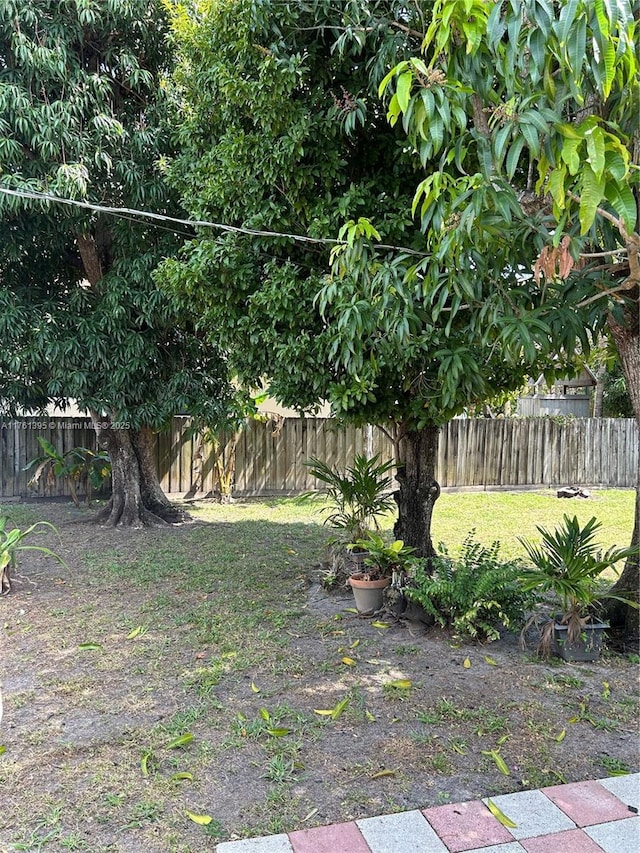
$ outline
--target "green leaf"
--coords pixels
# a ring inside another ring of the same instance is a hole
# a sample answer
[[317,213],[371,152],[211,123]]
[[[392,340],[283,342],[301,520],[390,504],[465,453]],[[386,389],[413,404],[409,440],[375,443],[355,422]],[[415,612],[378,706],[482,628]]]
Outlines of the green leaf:
[[605,189],[605,193],[607,200],[624,223],[627,231],[631,233],[636,229],[637,209],[635,199],[632,191],[627,183],[619,183],[607,182]]
[[400,74],[397,79],[397,84],[396,93],[400,110],[404,113],[408,109],[413,78],[412,72],[407,70]]
[[167,743],[164,748],[168,749],[181,748],[188,745],[193,741],[194,737],[191,732],[186,732]]
[[558,26],[558,38],[561,48],[565,50],[571,31],[575,24],[575,19],[576,13],[580,0],[570,0],[562,6]]
[[525,145],[525,140],[524,136],[518,136],[513,141],[509,149],[506,160],[506,171],[509,179],[512,179],[519,164],[521,154]]
[[567,51],[569,58],[573,80],[579,85],[583,65],[586,53],[587,22],[585,17],[581,17],[572,28],[569,37],[567,45]]
[[567,137],[564,140],[560,153],[561,160],[566,163],[571,175],[575,175],[580,168],[581,163],[578,151],[583,142],[583,137]]
[[585,164],[580,174],[581,179],[580,194],[579,216],[581,227],[581,235],[585,235],[593,223],[596,215],[597,209],[605,195],[605,186],[604,181],[598,180],[591,168]]
[[538,134],[535,127],[531,124],[527,122],[520,122],[520,130],[526,142],[528,148],[533,158],[539,156],[540,148]]
[[506,776],[510,775],[510,771],[506,763],[502,757],[497,750],[482,750],[482,754],[489,756],[493,759],[498,769],[502,774]]
[[605,165],[605,140],[603,131],[601,127],[596,126],[586,132],[585,137],[587,148],[587,159],[597,179],[601,180]]
[[511,122],[508,122],[496,132],[493,138],[493,146],[494,156],[497,163],[501,164],[503,159],[507,144],[511,136],[513,126]]
[[194,778],[192,773],[188,772],[179,772],[172,775],[170,779],[171,782],[189,781],[193,781]]
[[102,645],[98,643],[92,642],[87,642],[79,644],[78,648],[83,651],[92,650],[102,650]]
[[142,775],[145,777],[149,777],[149,763],[152,756],[152,751],[147,751],[149,752],[144,753],[141,759],[140,763]]
[[508,828],[517,828],[518,824],[516,823],[502,812],[496,804],[489,798],[487,798],[486,803],[493,816],[504,826]]
[[196,824],[205,826],[210,824],[213,819],[210,815],[202,814],[198,814],[185,809],[186,815]]
[[409,679],[397,679],[386,683],[388,686],[394,688],[402,690],[408,689],[412,687],[412,681]]
[[285,736],[289,734],[290,730],[286,728],[267,728],[267,733],[273,737],[280,738]]
[[343,699],[335,705],[331,712],[331,716],[334,720],[338,719],[348,706],[350,701],[348,696]]
[[407,61],[402,61],[389,71],[387,75],[383,79],[380,84],[378,90],[378,94],[380,98],[382,96],[389,83],[394,77],[405,69],[408,65]]
[[565,181],[567,172],[566,168],[558,167],[551,171],[549,178],[548,188],[555,204],[559,210],[564,210],[566,203],[566,194]]

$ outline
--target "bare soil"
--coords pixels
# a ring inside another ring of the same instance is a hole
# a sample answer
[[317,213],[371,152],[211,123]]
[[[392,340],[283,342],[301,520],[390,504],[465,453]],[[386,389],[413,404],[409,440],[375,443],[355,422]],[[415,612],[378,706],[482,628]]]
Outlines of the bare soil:
[[[542,663],[511,634],[490,645],[459,645],[447,632],[410,623],[358,618],[348,592],[325,593],[314,568],[320,536],[310,530],[311,558],[295,547],[298,530],[283,524],[255,528],[250,559],[237,551],[234,525],[197,522],[170,528],[138,531],[103,529],[90,522],[90,512],[55,503],[38,504],[38,516],[56,524],[61,538],[48,534],[32,542],[49,545],[64,557],[66,568],[38,553],[24,552],[12,593],[1,600],[0,674],[2,683],[0,851],[26,850],[143,853],[213,851],[219,840],[290,830],[396,811],[605,776],[618,771],[639,772],[637,656],[608,653],[596,664]],[[191,566],[218,550],[234,566],[248,602],[260,601],[236,624],[237,605],[228,610],[226,575],[191,576]],[[279,583],[274,599],[261,599],[263,580],[277,562]],[[349,704],[333,718],[315,712],[333,709],[346,697]],[[180,747],[170,743],[188,731],[194,738]],[[154,555],[163,555],[163,569],[154,577]],[[188,813],[212,818],[206,825],[196,822]]]

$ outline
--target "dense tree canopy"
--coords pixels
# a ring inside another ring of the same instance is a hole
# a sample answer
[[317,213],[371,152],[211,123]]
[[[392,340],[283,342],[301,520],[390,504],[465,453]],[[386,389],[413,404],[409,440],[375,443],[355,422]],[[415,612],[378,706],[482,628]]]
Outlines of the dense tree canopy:
[[92,414],[112,457],[114,497],[109,511],[112,523],[137,523],[155,516],[171,517],[171,508],[161,492],[149,450],[151,431],[163,426],[174,412],[193,411],[211,422],[224,410],[228,395],[224,364],[211,342],[205,346],[188,312],[155,285],[150,274],[164,254],[177,251],[182,236],[151,223],[24,196],[42,193],[94,204],[171,213],[175,207],[163,179],[160,162],[170,151],[165,120],[166,100],[161,82],[171,56],[162,4],[153,0],[106,0],[100,3],[47,0],[7,0],[0,5],[0,186],[19,195],[0,194],[0,400],[6,413],[19,407],[36,408],[72,398]]
[[[165,263],[162,278],[201,314],[211,336],[227,350],[234,370],[248,386],[267,378],[272,395],[304,410],[328,398],[336,414],[351,421],[382,424],[396,440],[400,511],[396,534],[427,555],[431,552],[430,517],[438,489],[434,474],[438,426],[468,406],[521,384],[527,372],[550,371],[589,343],[582,320],[561,307],[577,284],[554,279],[541,287],[530,271],[550,238],[550,220],[543,214],[524,213],[518,201],[482,177],[476,153],[468,152],[465,197],[472,215],[449,206],[453,177],[466,153],[467,113],[441,95],[434,99],[434,110],[458,126],[460,148],[444,163],[436,145],[415,155],[400,123],[391,127],[377,89],[390,69],[418,54],[429,5],[387,1],[330,4],[318,0],[290,3],[216,0],[179,8],[173,18],[179,54],[175,96],[181,110],[177,119],[180,154],[171,164],[170,175],[192,215],[250,229],[305,236],[306,240],[238,233],[212,239],[204,233],[188,244],[180,259]],[[427,200],[422,221],[412,215],[412,201],[419,184]]]
[[[606,0],[526,0],[520,3],[488,3],[477,0],[437,0],[423,30],[420,50],[392,70],[381,86],[387,96],[390,122],[401,122],[414,149],[423,161],[437,154],[448,177],[447,194],[433,194],[434,175],[419,184],[415,202],[421,209],[423,228],[428,229],[440,204],[444,207],[443,218],[454,213],[475,229],[477,190],[470,202],[466,193],[470,182],[480,183],[485,193],[500,192],[505,208],[518,205],[525,214],[549,217],[553,237],[542,249],[533,270],[542,289],[578,274],[585,289],[569,294],[577,317],[596,311],[615,342],[638,425],[640,420],[640,83],[637,49],[639,3],[629,0],[611,3]],[[638,597],[640,552],[640,469],[636,493],[636,515],[632,542],[639,551],[628,563],[616,591]],[[626,621],[628,631],[638,633],[638,610],[614,604],[609,614],[613,622]],[[510,234],[512,217],[504,217],[500,227]],[[445,98],[448,106],[445,111],[439,106]]]

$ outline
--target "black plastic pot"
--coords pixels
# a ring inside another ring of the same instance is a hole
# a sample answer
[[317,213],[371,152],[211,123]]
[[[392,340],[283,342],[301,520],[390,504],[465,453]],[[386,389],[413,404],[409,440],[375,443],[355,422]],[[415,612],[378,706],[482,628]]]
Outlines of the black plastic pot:
[[567,639],[568,626],[554,623],[554,653],[566,661],[579,662],[597,661],[599,657],[605,632],[609,627],[609,623],[601,622],[586,623],[582,628],[580,636],[574,643],[569,643]]

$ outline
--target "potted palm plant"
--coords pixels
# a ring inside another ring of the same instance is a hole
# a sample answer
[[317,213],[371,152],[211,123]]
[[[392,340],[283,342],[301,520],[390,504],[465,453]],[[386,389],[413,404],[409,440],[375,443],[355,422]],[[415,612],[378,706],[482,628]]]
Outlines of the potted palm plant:
[[332,541],[346,547],[345,562],[348,573],[361,571],[367,550],[357,543],[363,541],[369,531],[379,529],[378,518],[396,506],[391,491],[392,482],[389,473],[393,467],[393,461],[381,462],[379,454],[367,459],[366,455],[356,454],[352,465],[341,471],[316,458],[309,460],[310,473],[326,485],[326,504],[321,511],[325,514],[324,523],[341,531],[341,535]]
[[637,603],[602,589],[601,575],[606,569],[614,568],[616,563],[638,553],[638,547],[611,548],[604,554],[595,543],[594,538],[601,525],[594,516],[581,528],[576,516],[564,515],[562,525],[552,532],[537,526],[543,541],[539,544],[519,539],[535,568],[523,571],[520,576],[525,589],[536,591],[539,595],[553,594],[560,602],[561,612],[544,626],[539,648],[540,653],[546,657],[553,651],[565,660],[580,661],[594,661],[599,657],[603,634],[609,626],[597,618],[598,603],[607,598],[614,598],[637,607]]
[[408,559],[415,549],[404,546],[402,539],[387,544],[382,536],[369,532],[366,536],[347,546],[349,550],[358,549],[364,556],[362,569],[352,574],[348,580],[353,591],[357,610],[360,615],[369,615],[382,607],[384,589],[391,584],[394,573],[398,575],[404,572]]

